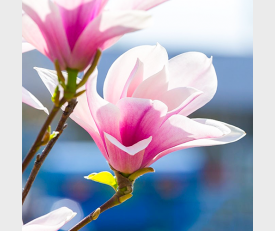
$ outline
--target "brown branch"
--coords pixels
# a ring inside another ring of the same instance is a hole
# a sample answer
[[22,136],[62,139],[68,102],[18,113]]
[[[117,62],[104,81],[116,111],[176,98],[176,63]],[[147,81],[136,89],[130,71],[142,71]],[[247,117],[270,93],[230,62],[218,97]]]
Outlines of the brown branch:
[[125,177],[119,172],[114,169],[110,166],[115,173],[118,183],[118,189],[116,193],[106,202],[98,208],[83,219],[77,224],[72,228],[68,231],[77,231],[85,226],[92,221],[97,219],[100,214],[109,209],[122,203],[128,199],[132,197],[133,187],[133,185],[132,185],[134,181],[130,181],[127,177]]
[[65,123],[68,118],[73,111],[77,103],[76,99],[72,99],[68,104],[64,112],[63,113],[61,118],[57,126],[55,131],[59,133],[53,138],[49,141],[47,145],[43,151],[41,155],[37,155],[37,157],[30,175],[29,177],[22,193],[22,204],[23,204],[37,175],[41,166],[49,153],[56,142],[62,133],[63,131],[67,126]]
[[68,231],[77,231],[85,226],[92,221],[97,219],[100,214],[109,209],[122,203],[132,197],[133,187],[133,185],[136,179],[142,175],[143,175],[150,172],[154,172],[154,169],[150,167],[145,167],[147,168],[140,169],[135,172],[131,174],[126,176],[116,170],[110,165],[110,167],[114,172],[117,179],[118,187],[118,189],[116,193],[109,200],[94,211],[87,216],[72,228]]
[[44,136],[49,126],[58,112],[61,107],[66,101],[64,98],[60,100],[59,106],[57,106],[55,105],[47,118],[40,131],[34,143],[29,151],[27,155],[23,161],[22,166],[22,172],[24,172],[27,167],[40,147],[41,147],[41,143]]

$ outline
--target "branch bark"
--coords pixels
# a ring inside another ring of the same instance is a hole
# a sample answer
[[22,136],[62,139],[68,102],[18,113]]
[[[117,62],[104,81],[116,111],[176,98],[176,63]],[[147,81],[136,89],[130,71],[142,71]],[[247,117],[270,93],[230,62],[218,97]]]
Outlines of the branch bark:
[[27,167],[40,147],[41,147],[41,143],[44,136],[49,126],[58,112],[61,107],[66,101],[64,98],[62,99],[61,100],[59,106],[54,106],[46,120],[41,129],[34,143],[29,151],[27,155],[23,161],[22,166],[22,172],[24,172]]
[[99,215],[105,211],[122,203],[132,197],[133,187],[133,185],[136,179],[141,176],[145,174],[150,172],[154,172],[154,169],[150,167],[145,167],[147,168],[140,169],[135,172],[131,174],[126,176],[116,170],[110,165],[110,167],[114,172],[117,179],[118,187],[118,189],[116,193],[105,203],[88,215],[72,228],[68,231],[77,231],[85,226],[92,221],[97,219]]
[[55,131],[59,132],[56,136],[49,141],[47,145],[43,151],[41,155],[37,155],[33,168],[29,177],[22,193],[22,204],[23,204],[38,173],[42,165],[52,148],[62,133],[63,131],[67,126],[65,123],[68,118],[73,111],[77,103],[77,99],[72,99],[68,104],[64,111]]
[[110,166],[115,173],[118,183],[118,189],[116,193],[106,202],[98,208],[83,219],[77,224],[72,228],[68,231],[77,231],[85,226],[92,221],[97,219],[100,214],[109,209],[122,203],[132,197],[133,187],[133,182],[135,182],[130,180],[126,177],[125,177],[119,172],[115,170]]

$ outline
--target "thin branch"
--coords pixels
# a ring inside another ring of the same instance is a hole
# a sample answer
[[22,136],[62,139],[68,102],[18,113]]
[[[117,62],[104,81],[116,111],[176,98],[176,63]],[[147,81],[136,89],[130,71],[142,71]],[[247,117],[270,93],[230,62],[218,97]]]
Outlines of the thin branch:
[[[126,200],[128,199],[133,195],[131,194],[127,194],[125,195],[121,193],[123,192],[118,191],[109,200],[94,211],[87,216],[72,228],[68,231],[77,231],[85,226],[92,221],[97,219],[99,215],[100,214],[109,209],[122,203]],[[127,197],[127,199],[125,198],[125,200],[121,200],[121,196],[123,199],[123,197]]]
[[58,112],[61,107],[66,101],[64,98],[60,100],[59,106],[57,106],[55,105],[47,118],[40,131],[34,143],[29,151],[22,164],[22,171],[23,173],[33,158],[34,156],[41,146],[41,142],[49,126]]
[[88,224],[92,221],[97,219],[100,214],[107,210],[124,202],[132,197],[133,187],[133,185],[136,179],[141,176],[147,173],[154,172],[154,169],[150,167],[143,168],[138,170],[133,173],[126,176],[122,173],[113,168],[109,163],[111,169],[114,171],[117,181],[118,185],[118,189],[116,193],[106,202],[87,216],[72,228],[68,231],[77,231],[82,228]]
[[23,204],[37,175],[41,166],[51,150],[55,143],[58,139],[62,133],[63,131],[67,126],[65,123],[68,118],[73,111],[77,103],[76,99],[72,99],[68,104],[64,112],[63,113],[61,118],[57,126],[55,131],[59,133],[58,134],[48,142],[47,146],[46,146],[41,155],[37,155],[37,157],[30,175],[29,177],[22,193],[22,204]]
[[97,219],[100,214],[109,209],[122,203],[132,197],[133,187],[134,179],[133,181],[124,176],[119,172],[114,169],[110,166],[111,168],[114,172],[116,176],[118,183],[118,189],[116,193],[106,202],[98,208],[83,219],[77,224],[72,228],[68,231],[77,231],[85,226],[92,221]]

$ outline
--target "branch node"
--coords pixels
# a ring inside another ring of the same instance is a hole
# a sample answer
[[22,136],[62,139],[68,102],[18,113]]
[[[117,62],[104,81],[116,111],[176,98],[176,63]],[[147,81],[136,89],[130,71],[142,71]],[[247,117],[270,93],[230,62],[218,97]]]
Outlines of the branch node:
[[101,210],[100,208],[97,208],[93,214],[91,215],[92,219],[92,220],[96,220],[100,214]]

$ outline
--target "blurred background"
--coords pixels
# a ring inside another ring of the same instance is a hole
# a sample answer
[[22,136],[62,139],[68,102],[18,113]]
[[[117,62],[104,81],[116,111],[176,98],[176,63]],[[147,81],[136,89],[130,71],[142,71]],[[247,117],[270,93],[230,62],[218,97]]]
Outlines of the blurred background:
[[[172,153],[159,160],[152,166],[157,171],[153,174],[147,174],[137,180],[133,199],[100,215],[99,219],[91,223],[81,230],[86,231],[130,231],[222,231],[252,231],[253,203],[253,181],[252,177],[253,169],[253,95],[253,59],[252,16],[253,8],[252,1],[224,0],[172,0],[151,10],[155,23],[152,28],[126,35],[115,45],[104,52],[99,65],[98,91],[101,95],[105,76],[112,63],[123,53],[134,46],[160,44],[166,48],[170,58],[187,51],[199,51],[205,53],[208,57],[213,56],[213,62],[218,78],[218,90],[212,101],[191,115],[190,118],[210,118],[222,121],[240,127],[248,134],[238,142],[221,146],[188,149]],[[58,141],[42,167],[23,207],[23,219],[24,223],[65,205],[77,213],[77,216],[61,229],[66,231],[113,195],[113,188],[82,178],[92,172],[109,171],[108,164],[86,131],[69,119],[67,128]],[[23,54],[23,86],[30,91],[50,110],[52,106],[49,94],[33,67],[39,67],[54,69],[52,63],[36,50]],[[23,148],[22,158],[25,157],[46,117],[45,113],[23,104]],[[33,165],[33,161],[23,175],[23,187]],[[56,120],[52,127],[56,125]]]

